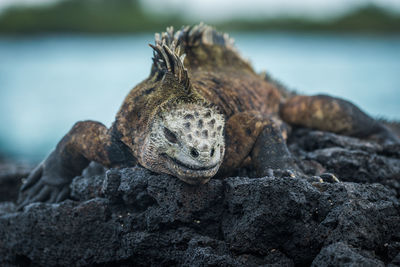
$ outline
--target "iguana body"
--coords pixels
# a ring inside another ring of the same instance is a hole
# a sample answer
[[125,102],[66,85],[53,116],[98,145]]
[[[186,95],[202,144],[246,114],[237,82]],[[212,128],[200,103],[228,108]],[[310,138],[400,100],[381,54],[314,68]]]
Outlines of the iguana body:
[[227,176],[233,170],[246,164],[252,167],[260,177],[266,174],[270,168],[296,168],[285,145],[286,131],[285,123],[304,126],[343,134],[366,137],[375,134],[393,140],[397,139],[386,128],[347,101],[327,96],[289,96],[281,91],[275,83],[268,81],[256,73],[248,63],[240,57],[227,35],[218,33],[210,27],[201,24],[193,27],[185,27],[175,33],[171,27],[161,35],[156,35],[153,63],[150,76],[138,85],[129,93],[121,107],[111,128],[108,129],[100,123],[91,121],[78,122],[60,142],[50,156],[32,172],[23,186],[20,200],[21,206],[37,201],[57,202],[67,197],[69,184],[73,177],[80,174],[90,161],[96,161],[107,167],[141,165],[155,172],[171,174],[190,184],[203,184],[216,175],[222,177]]

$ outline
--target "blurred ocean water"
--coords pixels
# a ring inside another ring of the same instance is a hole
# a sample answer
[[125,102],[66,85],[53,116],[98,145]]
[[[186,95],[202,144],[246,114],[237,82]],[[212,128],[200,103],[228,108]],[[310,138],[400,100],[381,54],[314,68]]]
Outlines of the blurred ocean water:
[[[89,119],[101,121],[106,125],[110,126],[119,107],[125,96],[134,85],[146,78],[150,70],[152,51],[146,44],[153,42],[153,34],[129,36],[87,36],[83,35],[34,37],[0,37],[0,153],[22,158],[38,160],[51,151],[62,137],[76,121]],[[306,94],[324,93],[349,99],[372,116],[400,120],[400,36],[372,36],[326,35],[277,33],[233,33],[236,44],[243,57],[248,58],[257,71],[265,70],[290,88]]]

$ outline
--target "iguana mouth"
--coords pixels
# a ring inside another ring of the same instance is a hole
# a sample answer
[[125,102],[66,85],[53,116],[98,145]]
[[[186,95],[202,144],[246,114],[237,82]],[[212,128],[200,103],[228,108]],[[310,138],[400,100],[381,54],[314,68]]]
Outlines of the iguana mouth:
[[217,167],[218,165],[218,163],[210,166],[197,167],[188,165],[179,160],[175,158],[173,158],[166,154],[164,154],[162,155],[171,161],[176,165],[183,169],[185,169],[193,171],[208,171],[213,169]]

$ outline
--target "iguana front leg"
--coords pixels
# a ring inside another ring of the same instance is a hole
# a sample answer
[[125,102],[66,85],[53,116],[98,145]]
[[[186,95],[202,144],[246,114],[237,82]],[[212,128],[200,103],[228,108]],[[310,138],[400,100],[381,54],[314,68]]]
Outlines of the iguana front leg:
[[263,127],[254,144],[254,146],[251,152],[251,164],[255,170],[258,177],[262,177],[270,174],[270,170],[274,170],[275,169],[297,171],[299,170],[292,156],[287,147],[285,138],[283,133],[280,126],[277,121],[273,120],[266,120]]
[[92,161],[98,162],[105,166],[110,166],[124,160],[123,154],[113,140],[107,129],[103,124],[92,121],[83,121],[75,124],[72,128],[62,139],[58,144],[55,150],[40,164],[31,172],[26,181],[21,188],[19,200],[19,208],[33,202],[58,202],[68,197],[69,193],[69,185],[73,177],[80,175],[83,169]]
[[287,135],[287,129],[284,125],[280,125],[278,121],[264,115],[256,111],[237,113],[229,119],[226,124],[226,151],[224,161],[217,176],[226,176],[232,173],[233,170],[242,166],[248,163],[254,169],[257,176],[260,177],[267,175],[270,169],[288,169],[297,170],[297,166],[295,165],[291,155],[286,146],[285,138]]
[[395,142],[399,143],[400,139],[387,127],[378,121],[372,118],[362,111],[356,106],[350,102],[342,99],[325,95],[305,96],[298,95],[291,98],[281,107],[280,114],[283,120],[291,124],[303,126],[324,131],[328,131],[340,134],[364,138],[373,136],[384,142]]

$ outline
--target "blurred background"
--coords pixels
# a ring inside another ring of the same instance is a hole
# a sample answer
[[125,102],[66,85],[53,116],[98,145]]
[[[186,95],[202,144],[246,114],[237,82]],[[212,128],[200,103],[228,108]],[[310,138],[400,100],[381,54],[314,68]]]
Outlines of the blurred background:
[[242,55],[250,60],[257,71],[266,71],[289,88],[305,94],[325,93],[349,99],[374,117],[400,121],[400,0],[252,0],[241,1],[225,0],[111,0],[0,0],[0,153],[3,157],[37,161],[45,157],[76,121],[90,119],[100,121],[110,126],[119,107],[129,90],[148,75],[150,70],[152,51],[147,44],[153,42],[154,32],[160,32],[170,25],[180,28],[184,24],[194,24],[202,21],[216,26],[218,30],[230,33]]

